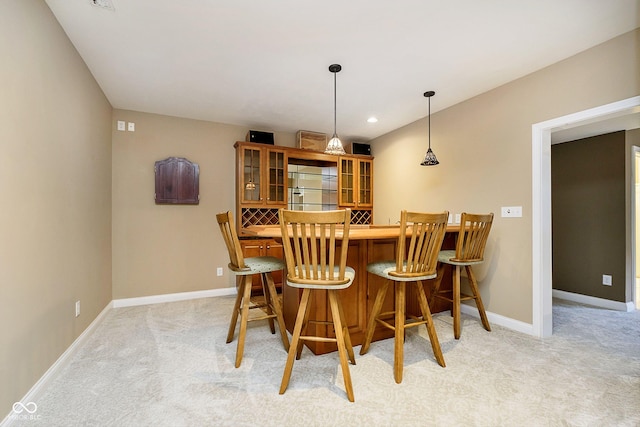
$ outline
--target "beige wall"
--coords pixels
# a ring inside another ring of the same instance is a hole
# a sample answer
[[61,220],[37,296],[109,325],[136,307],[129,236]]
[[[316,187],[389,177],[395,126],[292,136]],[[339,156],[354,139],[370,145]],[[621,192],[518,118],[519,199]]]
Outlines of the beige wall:
[[[0,79],[2,86],[0,100],[0,193],[3,197],[0,212],[0,376],[0,419],[9,413],[12,404],[23,396],[111,300],[111,107],[90,73],[44,2],[39,0],[1,0],[0,5]],[[81,301],[81,315],[76,319],[74,308],[76,299]]]
[[[248,129],[243,127],[129,111],[113,110],[113,298],[117,299],[222,288],[233,286],[227,267],[229,259],[215,219],[215,213],[230,210],[235,213],[235,142],[244,140]],[[173,156],[186,158],[198,164],[200,169],[200,205],[155,205],[154,200],[154,162]],[[276,144],[292,146],[294,134],[275,134]],[[135,132],[115,131],[117,120],[135,123]],[[224,276],[216,277],[216,267],[224,267]]]
[[[636,30],[534,73],[432,115],[431,146],[441,163],[435,167],[419,167],[427,145],[427,121],[422,119],[372,141],[372,151],[375,156],[374,197],[376,201],[374,216],[376,223],[396,222],[400,208],[434,211],[445,209],[455,213],[464,211],[493,212],[497,214],[488,244],[485,264],[478,271],[482,296],[488,311],[528,323],[532,323],[532,125],[544,121],[640,94],[640,30]],[[500,218],[500,206],[523,206],[523,218]],[[426,81],[424,87],[416,89],[416,96],[429,89],[437,91],[432,101],[432,109],[437,106],[439,88]]]

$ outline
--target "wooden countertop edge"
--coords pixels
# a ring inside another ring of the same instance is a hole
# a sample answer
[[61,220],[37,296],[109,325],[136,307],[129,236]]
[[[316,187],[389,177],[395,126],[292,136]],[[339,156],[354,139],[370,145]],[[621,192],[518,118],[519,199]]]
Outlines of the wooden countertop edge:
[[[399,234],[399,226],[371,226],[353,225],[350,227],[349,240],[356,240],[379,239],[387,239],[397,238]],[[281,237],[280,225],[269,225],[267,226],[251,226],[244,229],[244,236],[268,238],[276,238]],[[449,224],[447,227],[447,232],[459,232],[460,224]],[[336,237],[341,238],[343,234],[339,233]]]

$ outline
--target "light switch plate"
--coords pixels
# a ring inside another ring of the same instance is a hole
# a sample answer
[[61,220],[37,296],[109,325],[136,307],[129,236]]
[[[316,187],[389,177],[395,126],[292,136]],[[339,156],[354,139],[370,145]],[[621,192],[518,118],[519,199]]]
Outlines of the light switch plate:
[[135,123],[133,122],[129,122],[128,125],[128,131],[134,132],[135,130]]
[[125,121],[117,121],[117,130],[120,131],[125,131]]
[[504,217],[522,217],[522,206],[512,206],[510,207],[502,207],[501,210],[501,216]]

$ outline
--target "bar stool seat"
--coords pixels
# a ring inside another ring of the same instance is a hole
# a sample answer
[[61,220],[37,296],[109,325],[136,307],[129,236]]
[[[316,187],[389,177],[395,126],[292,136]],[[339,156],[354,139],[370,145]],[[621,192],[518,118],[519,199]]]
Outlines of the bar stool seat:
[[235,274],[240,275],[250,275],[277,271],[284,270],[285,264],[283,260],[275,257],[269,256],[262,256],[258,257],[254,257],[244,258],[245,267],[247,267],[250,271],[246,271],[240,270],[234,271]]

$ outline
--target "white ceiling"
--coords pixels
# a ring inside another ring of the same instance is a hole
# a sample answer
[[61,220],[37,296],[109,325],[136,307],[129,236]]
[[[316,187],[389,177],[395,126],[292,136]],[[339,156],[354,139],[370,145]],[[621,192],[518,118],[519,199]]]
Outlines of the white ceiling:
[[[115,108],[241,125],[256,130],[287,132],[305,130],[333,133],[333,74],[328,71],[329,64],[340,63],[344,69],[337,76],[337,131],[343,140],[366,141],[426,116],[428,103],[422,92],[436,90],[430,104],[433,113],[554,63],[640,26],[640,0],[397,0],[268,0],[111,0],[114,11],[93,6],[92,0],[45,0]],[[377,116],[378,124],[366,123],[369,116]]]

